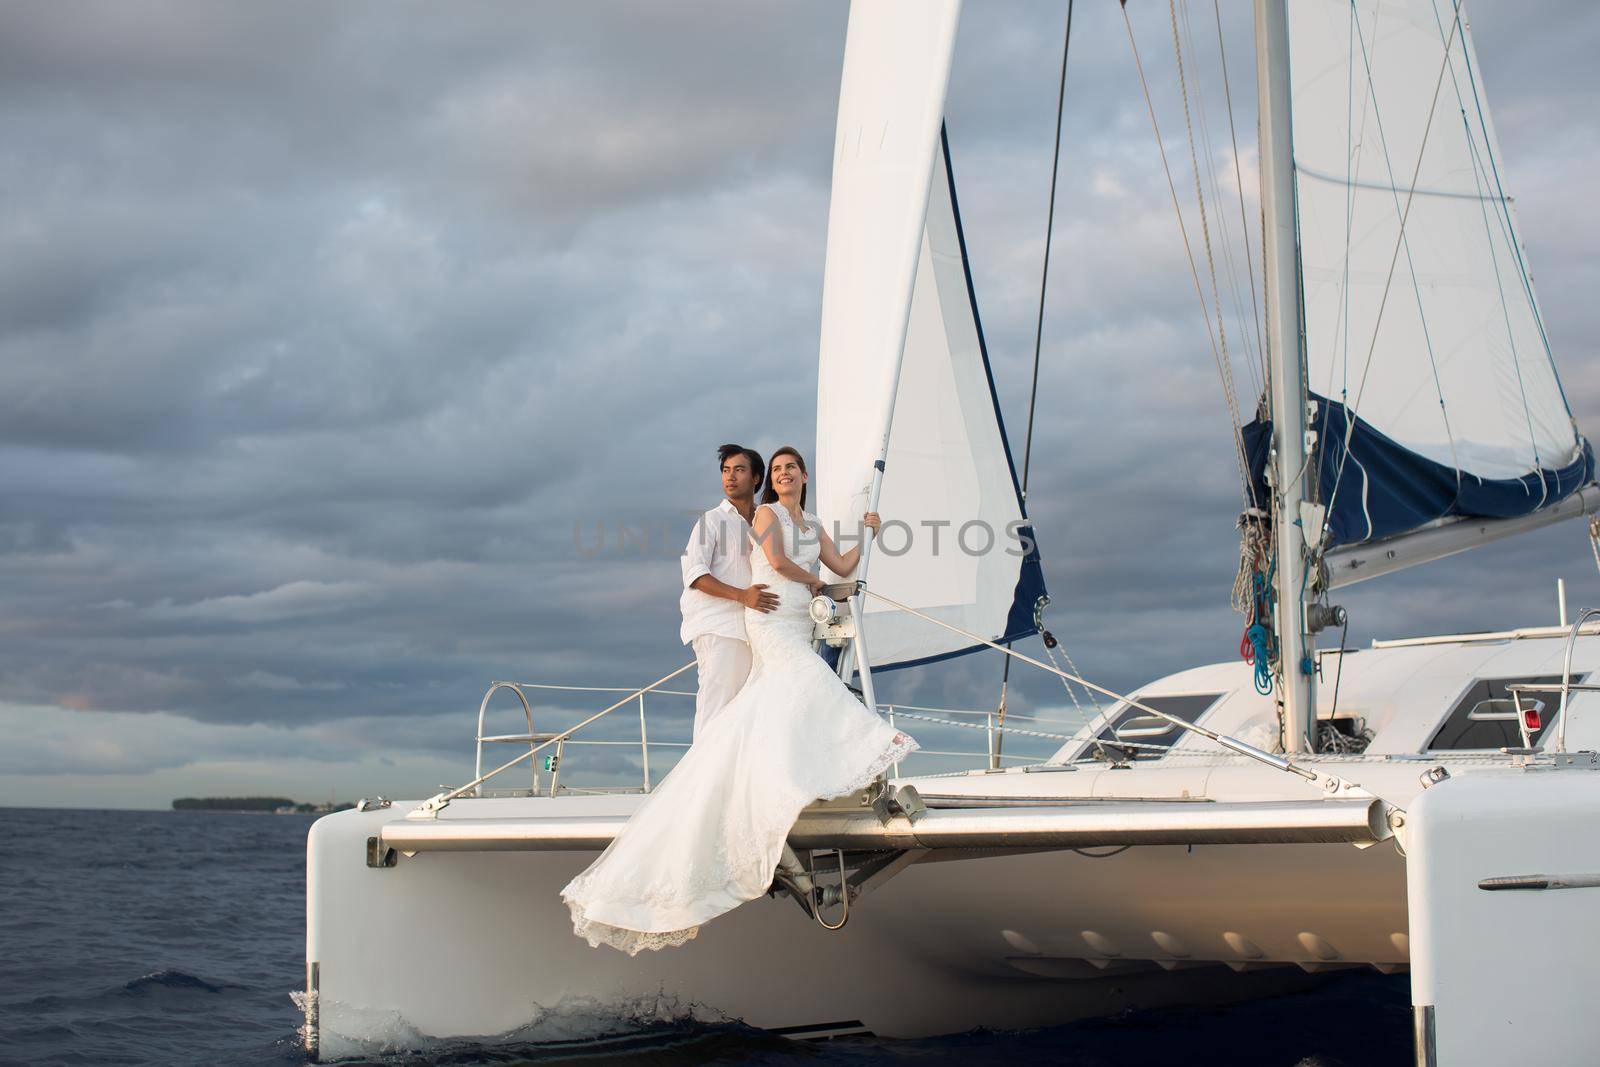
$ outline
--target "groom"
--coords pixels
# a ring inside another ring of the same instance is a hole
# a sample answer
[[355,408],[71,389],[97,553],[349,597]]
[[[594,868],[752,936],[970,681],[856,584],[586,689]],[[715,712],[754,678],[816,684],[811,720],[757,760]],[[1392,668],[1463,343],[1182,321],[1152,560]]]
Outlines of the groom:
[[752,543],[750,525],[755,509],[754,495],[764,478],[763,458],[753,450],[737,444],[725,444],[718,449],[724,500],[698,519],[682,557],[683,591],[679,600],[682,614],[681,639],[694,649],[699,674],[694,731],[695,739],[744,684],[751,668],[751,654],[744,623],[744,608],[768,613],[777,607],[778,597],[763,584],[752,585],[749,557]]

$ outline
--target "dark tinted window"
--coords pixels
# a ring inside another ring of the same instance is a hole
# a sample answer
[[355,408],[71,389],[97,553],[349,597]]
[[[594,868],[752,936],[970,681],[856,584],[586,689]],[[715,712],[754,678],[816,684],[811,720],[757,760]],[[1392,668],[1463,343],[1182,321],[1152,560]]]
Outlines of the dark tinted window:
[[[1169,696],[1140,696],[1136,698],[1144,705],[1193,723],[1220,698],[1221,694],[1200,694]],[[1129,756],[1139,759],[1154,759],[1164,755],[1163,751],[1129,746],[1129,742],[1145,745],[1169,746],[1178,742],[1186,732],[1181,727],[1170,725],[1158,734],[1125,738],[1120,742]],[[1136,707],[1125,707],[1097,736],[1097,741],[1118,744],[1116,730],[1136,719],[1153,718],[1148,713]],[[1085,759],[1094,757],[1094,744],[1092,743],[1078,756]]]
[[[1535,676],[1476,681],[1453,709],[1447,719],[1434,734],[1427,747],[1431,751],[1466,750],[1496,750],[1503,747],[1521,747],[1521,736],[1516,723],[1511,720],[1473,721],[1468,718],[1470,712],[1487,700],[1510,699],[1509,685],[1527,683],[1561,683],[1561,676]],[[1523,698],[1525,707],[1531,707],[1534,700],[1543,701],[1542,728],[1531,735],[1536,748],[1559,708],[1560,694],[1526,694]],[[1484,708],[1485,711],[1502,711],[1506,708]]]

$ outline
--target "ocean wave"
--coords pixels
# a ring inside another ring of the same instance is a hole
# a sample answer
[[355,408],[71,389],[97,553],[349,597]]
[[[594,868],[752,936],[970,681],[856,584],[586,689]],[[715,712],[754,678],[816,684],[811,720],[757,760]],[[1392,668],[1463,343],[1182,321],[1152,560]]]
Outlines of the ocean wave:
[[182,971],[166,969],[146,974],[128,982],[114,992],[119,996],[146,996],[172,993],[218,995],[234,992],[247,992],[249,987],[228,983],[214,983]]

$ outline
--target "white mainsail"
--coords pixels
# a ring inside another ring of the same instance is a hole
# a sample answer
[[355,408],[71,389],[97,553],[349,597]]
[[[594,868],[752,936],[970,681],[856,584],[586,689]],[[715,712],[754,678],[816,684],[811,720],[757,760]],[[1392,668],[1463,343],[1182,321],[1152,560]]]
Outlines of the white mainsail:
[[[1551,505],[1585,481],[1592,462],[1562,393],[1534,293],[1466,21],[1447,0],[1302,0],[1289,6],[1294,160],[1299,227],[1308,390],[1341,418],[1326,425],[1324,482],[1339,465],[1344,410],[1406,451],[1447,469],[1431,501],[1414,501],[1398,477],[1381,486],[1383,462],[1354,463],[1343,475],[1335,508],[1351,506],[1344,540],[1381,536],[1447,514],[1515,514]],[[1379,459],[1412,460],[1394,448]]]
[[[871,557],[870,587],[938,618],[993,639],[1030,632],[1033,602],[1043,588],[1023,513],[983,350],[940,126],[957,3],[855,3],[851,12],[841,93],[824,286],[817,420],[816,509],[826,526],[852,537],[869,502],[875,466],[889,438],[878,508],[888,522]],[[868,646],[875,669],[964,651],[970,643],[940,627],[887,609],[868,599]],[[1020,597],[1026,602],[1015,620],[1012,612]]]

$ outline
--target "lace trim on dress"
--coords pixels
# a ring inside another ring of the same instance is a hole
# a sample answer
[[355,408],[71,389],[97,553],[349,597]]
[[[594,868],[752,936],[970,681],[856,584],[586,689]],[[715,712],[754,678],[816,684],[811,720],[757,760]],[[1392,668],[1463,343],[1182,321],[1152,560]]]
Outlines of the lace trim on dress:
[[920,750],[920,745],[914,738],[902,732],[897,732],[892,740],[888,749],[867,770],[862,781],[847,792],[863,787],[906,757]]
[[591,947],[598,948],[604,943],[633,957],[643,950],[658,951],[665,948],[680,947],[696,937],[699,931],[698,926],[676,931],[656,932],[637,931],[613,926],[584,917],[581,904],[569,898],[568,903],[575,934],[586,940]]
[[[608,945],[631,956],[643,951],[658,951],[665,948],[680,947],[696,937],[699,931],[699,925],[678,930],[657,932],[639,931],[615,926],[587,918],[580,903],[568,896],[567,900],[575,933],[593,947]],[[920,749],[919,743],[907,734],[897,731],[886,748],[866,767],[829,797],[845,795],[867,786],[893,765]]]
[[887,746],[875,759],[849,780],[829,790],[827,799],[846,795],[866,787],[896,763],[920,749],[920,744],[909,735],[897,731]]

